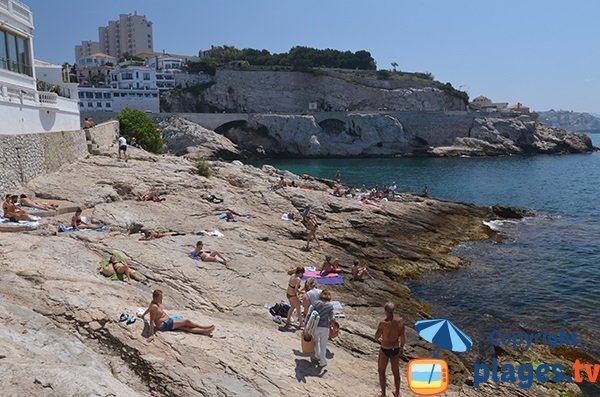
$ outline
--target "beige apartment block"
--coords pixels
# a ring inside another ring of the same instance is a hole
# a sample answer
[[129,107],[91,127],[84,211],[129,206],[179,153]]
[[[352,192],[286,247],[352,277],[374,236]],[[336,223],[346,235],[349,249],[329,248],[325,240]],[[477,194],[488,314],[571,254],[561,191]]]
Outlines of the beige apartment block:
[[75,46],[75,62],[78,63],[79,59],[85,57],[91,56],[93,54],[100,52],[100,43],[96,41],[86,40]]
[[121,14],[118,20],[109,22],[107,26],[99,27],[99,41],[100,47],[99,51],[119,59],[123,54],[128,53],[132,55],[153,50],[153,45],[152,22],[148,21],[145,16],[135,14]]

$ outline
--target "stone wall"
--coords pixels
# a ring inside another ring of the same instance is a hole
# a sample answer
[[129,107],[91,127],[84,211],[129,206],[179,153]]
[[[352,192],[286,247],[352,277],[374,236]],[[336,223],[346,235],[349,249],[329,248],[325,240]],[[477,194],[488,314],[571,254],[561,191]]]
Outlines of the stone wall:
[[[58,170],[62,165],[84,157],[89,154],[86,133],[82,130],[45,133],[6,135],[0,135],[0,193],[2,197],[13,189],[40,175]],[[92,128],[90,132],[98,141],[107,142],[114,134],[119,125],[114,122]]]
[[115,143],[118,138],[119,134],[119,122],[115,120],[111,120],[100,124],[86,130],[86,138],[99,146],[103,148],[110,147]]

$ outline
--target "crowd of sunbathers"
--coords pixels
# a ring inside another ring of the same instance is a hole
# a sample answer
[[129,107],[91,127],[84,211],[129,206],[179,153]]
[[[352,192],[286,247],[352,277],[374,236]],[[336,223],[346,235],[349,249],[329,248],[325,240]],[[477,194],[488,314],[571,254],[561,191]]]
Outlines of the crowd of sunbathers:
[[27,210],[54,210],[58,207],[56,205],[32,200],[24,194],[19,195],[7,194],[2,205],[2,209],[3,217],[8,219],[9,222],[28,221],[34,221]]

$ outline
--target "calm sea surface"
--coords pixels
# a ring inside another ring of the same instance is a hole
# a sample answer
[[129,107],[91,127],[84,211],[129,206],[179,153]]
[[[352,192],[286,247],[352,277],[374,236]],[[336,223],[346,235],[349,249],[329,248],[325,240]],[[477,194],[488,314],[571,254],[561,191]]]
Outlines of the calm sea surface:
[[[483,242],[463,243],[455,248],[455,253],[473,262],[470,267],[452,273],[438,272],[426,275],[423,279],[409,284],[415,295],[431,305],[434,317],[448,318],[472,338],[480,355],[487,350],[482,342],[494,328],[550,332],[558,332],[561,328],[577,332],[577,346],[600,357],[600,153],[580,155],[545,155],[521,157],[473,158],[435,158],[283,160],[263,161],[281,169],[333,179],[336,171],[341,170],[345,184],[370,186],[396,183],[400,191],[420,192],[424,185],[429,185],[430,196],[484,205],[500,203],[534,210],[539,216],[521,222],[496,224],[502,238]],[[600,135],[591,134],[594,144],[600,147]]]

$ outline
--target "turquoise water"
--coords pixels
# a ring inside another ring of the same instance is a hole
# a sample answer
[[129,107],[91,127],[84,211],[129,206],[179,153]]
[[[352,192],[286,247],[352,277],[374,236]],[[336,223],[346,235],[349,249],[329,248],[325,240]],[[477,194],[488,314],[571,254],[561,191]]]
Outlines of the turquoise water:
[[[455,252],[473,263],[470,267],[451,273],[435,272],[410,285],[415,295],[431,304],[435,317],[448,318],[472,337],[479,354],[484,354],[488,346],[478,341],[487,340],[486,335],[495,328],[550,332],[557,332],[562,328],[577,332],[578,347],[600,357],[600,327],[598,323],[600,294],[600,153],[580,155],[545,155],[521,157],[471,158],[434,158],[272,160],[264,162],[283,169],[333,179],[338,168],[342,173],[344,183],[356,186],[397,183],[399,191],[420,192],[424,185],[428,185],[431,196],[484,205],[500,203],[534,210],[539,216],[522,222],[495,224],[502,237],[485,242],[463,243],[456,247]],[[592,134],[593,143],[600,147],[600,135]]]

